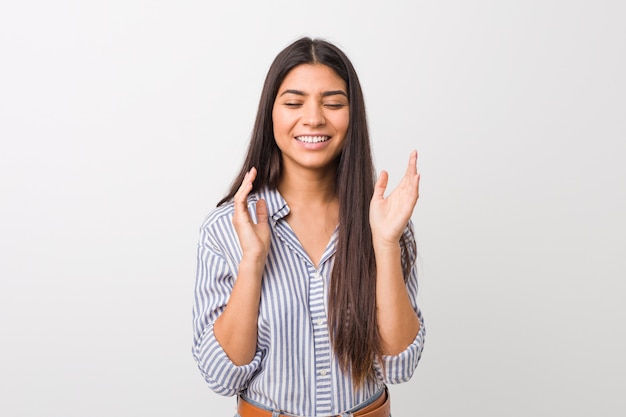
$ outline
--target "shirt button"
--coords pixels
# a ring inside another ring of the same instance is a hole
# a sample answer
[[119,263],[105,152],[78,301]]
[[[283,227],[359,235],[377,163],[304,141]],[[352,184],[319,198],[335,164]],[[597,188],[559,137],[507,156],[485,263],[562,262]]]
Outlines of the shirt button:
[[323,319],[319,319],[315,322],[320,326],[324,323],[324,320]]
[[323,370],[319,373],[323,376],[326,376],[328,372],[327,370]]

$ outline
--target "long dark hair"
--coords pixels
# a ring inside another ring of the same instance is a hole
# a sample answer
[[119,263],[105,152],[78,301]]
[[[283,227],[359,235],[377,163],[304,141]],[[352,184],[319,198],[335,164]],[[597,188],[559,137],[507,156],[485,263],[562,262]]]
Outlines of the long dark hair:
[[275,142],[273,131],[272,112],[279,87],[290,70],[301,64],[321,64],[330,67],[345,81],[348,90],[349,108],[349,125],[343,148],[338,162],[335,187],[339,204],[339,219],[338,240],[334,264],[329,287],[328,314],[329,331],[335,354],[344,371],[351,372],[356,387],[372,376],[376,358],[382,363],[382,346],[376,319],[376,267],[369,218],[369,204],[373,193],[375,177],[363,95],[356,72],[346,55],[335,46],[323,40],[303,38],[291,44],[277,55],[269,70],[263,87],[255,123],[245,161],[228,194],[219,202],[218,206],[232,199],[240,186],[246,173],[254,166],[258,171],[253,190],[261,189],[265,187],[277,188],[282,171],[281,153]]

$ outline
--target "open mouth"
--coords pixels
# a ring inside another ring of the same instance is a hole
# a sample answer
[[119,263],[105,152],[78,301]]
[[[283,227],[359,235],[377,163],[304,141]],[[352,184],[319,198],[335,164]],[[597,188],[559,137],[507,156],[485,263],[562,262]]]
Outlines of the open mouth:
[[330,136],[320,135],[318,136],[296,136],[295,139],[301,142],[306,143],[319,143],[327,141],[330,139]]

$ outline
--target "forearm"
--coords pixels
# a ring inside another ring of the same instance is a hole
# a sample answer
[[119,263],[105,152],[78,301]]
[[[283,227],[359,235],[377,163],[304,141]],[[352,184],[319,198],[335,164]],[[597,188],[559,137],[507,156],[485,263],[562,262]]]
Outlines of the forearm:
[[409,297],[403,274],[401,260],[401,249],[399,243],[393,245],[378,243],[374,239],[374,246],[376,261],[377,282],[376,287],[376,301],[378,326],[383,345],[383,352],[387,355],[396,355],[405,350],[414,340],[420,328],[420,323]]
[[263,270],[263,262],[248,262],[243,259],[239,266],[238,275],[226,307],[214,325],[215,336],[226,354],[235,365],[244,365],[250,363],[254,357],[256,350],[258,327],[257,327],[261,288],[261,278]]

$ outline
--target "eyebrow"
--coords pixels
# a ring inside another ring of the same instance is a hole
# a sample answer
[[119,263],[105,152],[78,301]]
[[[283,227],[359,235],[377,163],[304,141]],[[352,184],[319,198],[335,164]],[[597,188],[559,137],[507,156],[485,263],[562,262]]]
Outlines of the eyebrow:
[[[330,90],[332,91],[327,91],[322,93],[322,97],[326,97],[336,95],[342,95],[346,97],[347,99],[347,94],[342,90]],[[282,96],[286,94],[292,94],[297,95],[304,96],[308,95],[303,92],[304,91],[298,90],[289,89],[284,91],[279,95]]]

